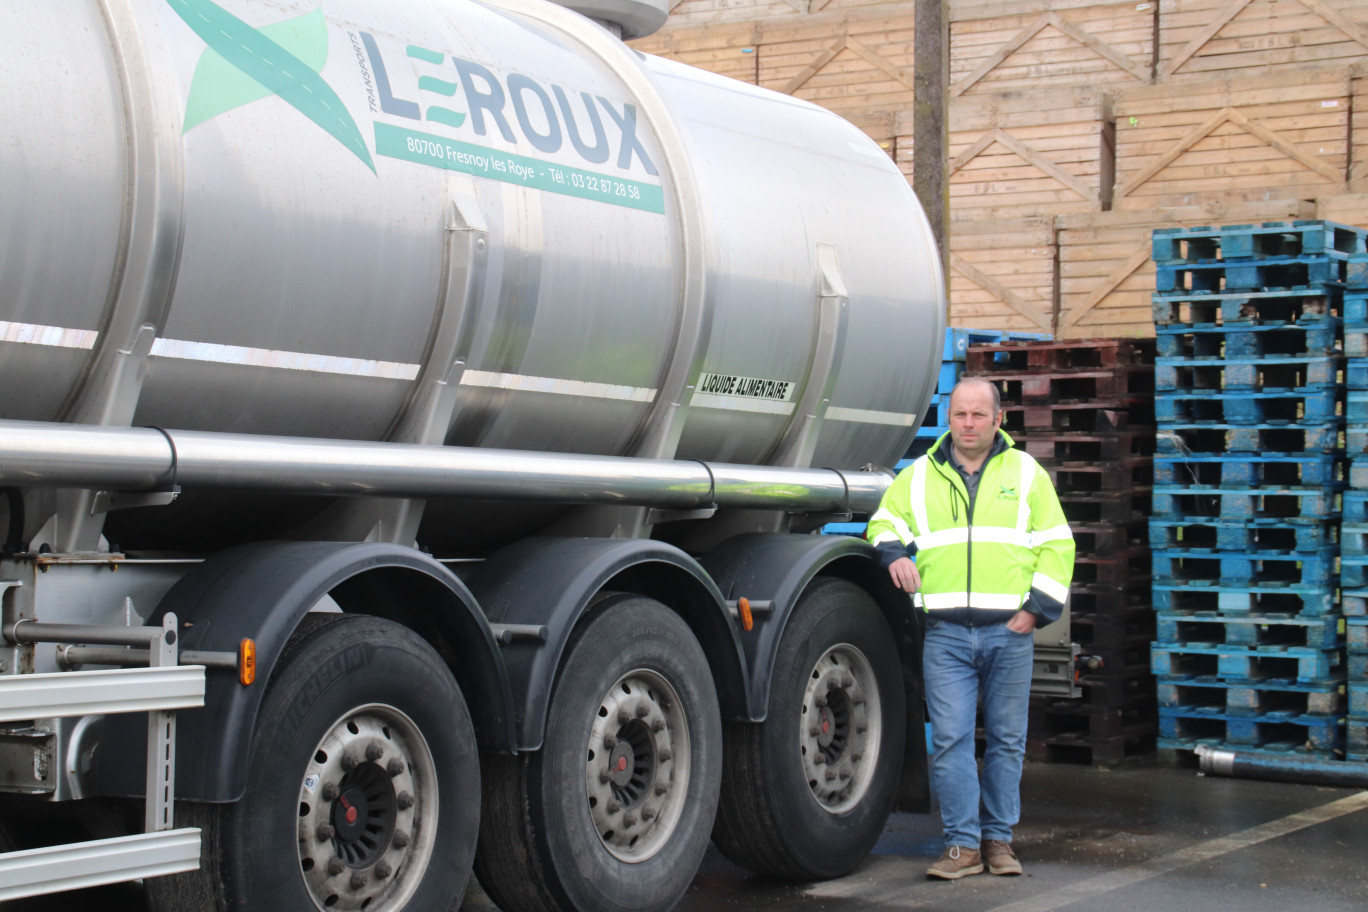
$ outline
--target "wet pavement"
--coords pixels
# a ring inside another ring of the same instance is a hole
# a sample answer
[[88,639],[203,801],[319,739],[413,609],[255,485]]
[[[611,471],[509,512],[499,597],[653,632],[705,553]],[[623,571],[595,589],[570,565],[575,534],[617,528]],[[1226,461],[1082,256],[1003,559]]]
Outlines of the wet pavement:
[[[1144,766],[1108,771],[1061,764],[1028,764],[1023,783],[1023,821],[1014,840],[1026,871],[1022,877],[973,876],[954,882],[928,881],[923,873],[940,849],[938,816],[894,814],[874,853],[851,876],[825,883],[794,885],[750,874],[711,850],[678,912],[710,912],[733,909],[797,912],[939,909],[957,912],[1157,912],[1366,912],[1368,905],[1368,791],[1199,776],[1195,771]],[[131,912],[142,909],[140,890],[127,885],[4,905],[5,912]],[[474,884],[462,912],[493,912],[494,907]]]

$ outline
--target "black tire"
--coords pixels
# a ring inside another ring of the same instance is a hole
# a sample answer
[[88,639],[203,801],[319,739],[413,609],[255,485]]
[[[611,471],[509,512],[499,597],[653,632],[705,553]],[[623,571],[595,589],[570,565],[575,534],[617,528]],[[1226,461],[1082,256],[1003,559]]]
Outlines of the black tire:
[[716,806],[721,749],[719,710],[707,660],[686,623],[658,601],[631,595],[615,595],[600,602],[578,626],[562,660],[551,699],[544,743],[540,751],[518,757],[486,757],[484,810],[475,870],[485,890],[502,909],[520,912],[586,910],[597,912],[644,912],[671,908],[688,888],[706,850]]
[[150,909],[168,912],[251,910],[255,912],[296,912],[318,908],[380,912],[447,912],[458,907],[468,881],[479,828],[478,756],[471,717],[453,676],[433,648],[408,628],[367,615],[309,615],[292,638],[270,676],[250,747],[247,790],[241,801],[227,805],[177,803],[177,824],[202,827],[201,870],[147,881]]
[[732,861],[757,872],[798,880],[827,879],[849,873],[868,852],[881,834],[895,799],[906,736],[905,696],[900,662],[888,624],[870,595],[846,580],[819,578],[803,593],[782,636],[775,661],[766,723],[733,722],[724,726],[725,756],[720,806],[712,838]]

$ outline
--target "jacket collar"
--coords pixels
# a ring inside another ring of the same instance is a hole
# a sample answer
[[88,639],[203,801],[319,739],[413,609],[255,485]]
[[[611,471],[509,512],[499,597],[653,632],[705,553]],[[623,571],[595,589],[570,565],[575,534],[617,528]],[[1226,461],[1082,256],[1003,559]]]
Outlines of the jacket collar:
[[[950,461],[950,455],[953,444],[950,436],[950,432],[946,430],[928,452],[930,458],[944,465],[948,465]],[[1006,432],[999,428],[994,443],[985,459],[984,466],[990,461],[1002,453],[1013,447],[1015,442]]]

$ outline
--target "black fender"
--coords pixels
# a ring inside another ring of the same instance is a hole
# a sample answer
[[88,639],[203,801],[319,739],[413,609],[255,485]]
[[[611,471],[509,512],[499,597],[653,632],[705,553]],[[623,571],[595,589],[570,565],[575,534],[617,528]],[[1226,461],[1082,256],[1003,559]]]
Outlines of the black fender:
[[[511,751],[514,743],[512,700],[507,673],[492,634],[476,600],[462,582],[443,565],[415,549],[387,543],[279,542],[245,545],[215,555],[175,583],[148,622],[159,626],[165,613],[174,611],[180,626],[179,649],[236,652],[242,637],[256,640],[257,676],[255,684],[244,688],[231,671],[207,670],[205,707],[177,713],[176,796],[210,803],[237,801],[245,790],[247,753],[260,704],[273,667],[299,622],[324,596],[330,595],[345,612],[380,616],[408,626],[431,643],[453,671],[469,706],[483,751]],[[120,749],[102,751],[96,774],[97,791],[104,795],[129,796],[144,794],[146,716],[136,714],[107,717],[102,742]]]
[[844,578],[863,588],[880,606],[893,634],[902,665],[907,707],[908,746],[904,762],[898,809],[912,811],[929,810],[929,773],[922,737],[925,719],[921,655],[922,629],[909,596],[894,585],[887,572],[878,565],[875,549],[862,539],[840,535],[799,535],[748,533],[724,541],[700,560],[728,600],[771,601],[771,611],[754,614],[754,630],[743,639],[751,675],[749,703],[760,710],[751,720],[762,721],[768,704],[775,657],[790,616],[804,590],[818,575]]
[[709,660],[723,718],[748,718],[746,664],[739,632],[717,587],[694,559],[674,546],[653,540],[582,538],[545,538],[520,541],[493,554],[468,582],[493,623],[545,626],[545,641],[519,637],[503,648],[516,706],[517,750],[538,750],[543,742],[547,709],[557,669],[574,627],[595,596],[602,591],[630,592],[657,599],[677,612],[693,631]]

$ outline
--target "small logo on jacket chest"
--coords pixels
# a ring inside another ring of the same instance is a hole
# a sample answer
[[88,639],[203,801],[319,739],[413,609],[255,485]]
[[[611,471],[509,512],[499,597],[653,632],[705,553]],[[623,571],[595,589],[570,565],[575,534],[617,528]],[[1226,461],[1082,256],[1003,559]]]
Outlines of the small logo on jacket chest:
[[1017,501],[1018,497],[1016,487],[1000,486],[1000,492],[998,496],[999,500]]

